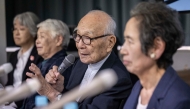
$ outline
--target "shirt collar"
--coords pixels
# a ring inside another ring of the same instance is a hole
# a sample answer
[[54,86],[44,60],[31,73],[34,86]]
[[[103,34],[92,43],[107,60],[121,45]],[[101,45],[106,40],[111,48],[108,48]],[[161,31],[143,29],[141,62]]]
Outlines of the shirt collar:
[[33,44],[25,53],[21,54],[22,48],[20,49],[18,53],[17,58],[28,56],[29,56],[34,46]]
[[98,62],[93,64],[89,64],[88,67],[89,68],[93,70],[99,70],[100,68],[110,55],[109,53],[104,59]]

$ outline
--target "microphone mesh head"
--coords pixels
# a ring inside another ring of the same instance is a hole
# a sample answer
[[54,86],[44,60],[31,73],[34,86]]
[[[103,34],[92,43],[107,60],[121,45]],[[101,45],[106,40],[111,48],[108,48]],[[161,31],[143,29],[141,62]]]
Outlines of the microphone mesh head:
[[41,85],[40,81],[38,79],[34,78],[29,80],[28,80],[26,84],[27,84],[31,91],[32,92],[34,92],[40,89]]
[[74,55],[70,54],[67,56],[66,57],[63,62],[65,65],[66,66],[68,67],[74,63],[75,59]]
[[104,85],[105,88],[108,89],[115,85],[116,84],[118,79],[117,75],[114,70],[110,69],[103,69],[105,70],[101,70],[98,76],[102,81]]
[[1,66],[7,75],[9,73],[13,70],[13,67],[11,63],[6,63]]

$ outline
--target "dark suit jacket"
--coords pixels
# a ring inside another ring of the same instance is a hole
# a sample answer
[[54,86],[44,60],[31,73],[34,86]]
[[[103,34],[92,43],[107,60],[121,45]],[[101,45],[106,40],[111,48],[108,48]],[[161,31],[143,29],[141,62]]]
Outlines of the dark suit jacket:
[[[112,52],[108,58],[105,62],[101,67],[99,71],[103,69],[110,68],[112,68],[116,73],[118,77],[118,81],[116,85],[109,90],[98,95],[87,99],[87,98],[79,104],[79,109],[118,109],[122,107],[122,101],[125,101],[128,97],[130,93],[132,88],[132,84],[129,73],[118,57]],[[68,84],[66,88],[68,90],[70,90],[79,85],[81,85],[80,84],[87,69],[88,65],[83,63],[82,63],[79,59],[73,67],[72,71]],[[97,75],[99,72],[96,74]]]
[[[36,46],[34,46],[29,56],[28,60],[22,73],[22,81],[25,81],[28,77],[26,76],[26,72],[30,72],[29,67],[31,64],[31,63],[38,64],[44,59],[42,57],[38,55],[37,51]],[[14,75],[13,77],[14,73],[14,69],[16,68],[16,65],[18,61],[17,55],[18,55],[19,50],[18,50],[14,52],[10,55],[9,61],[12,65],[13,67],[13,71],[11,71],[8,75],[8,81],[6,85],[13,85],[14,79]],[[22,105],[23,100],[15,102],[18,108],[20,108]],[[32,61],[30,60],[30,56],[34,56],[34,60]]]
[[[147,109],[190,109],[190,87],[180,79],[176,72],[172,67],[168,67],[165,73],[158,84],[154,91],[152,96],[148,104]],[[140,92],[142,88],[142,87],[139,81],[138,81],[133,88],[133,89],[130,96],[127,101],[124,107],[124,109],[136,109]]]

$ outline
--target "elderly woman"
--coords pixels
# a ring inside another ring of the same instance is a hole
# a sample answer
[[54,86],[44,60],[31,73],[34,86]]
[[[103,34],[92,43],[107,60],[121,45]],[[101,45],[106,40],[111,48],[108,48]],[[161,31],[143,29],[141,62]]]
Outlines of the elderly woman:
[[122,47],[121,52],[123,56],[123,62],[127,69],[131,72],[138,76],[140,80],[136,83],[127,101],[126,101],[124,109],[186,109],[190,109],[190,87],[180,79],[177,75],[175,70],[171,66],[173,62],[172,57],[173,55],[181,45],[184,39],[182,29],[180,23],[178,19],[177,12],[171,9],[163,4],[159,3],[149,3],[144,2],[137,5],[131,12],[131,19],[127,22],[124,33],[124,37],[125,41]]
[[[64,59],[67,54],[66,53],[66,48],[68,44],[70,39],[69,40],[70,35],[68,26],[64,23],[62,21],[53,19],[49,19],[47,20],[46,20],[37,25],[38,29],[39,27],[37,34],[36,46],[37,48],[38,54],[44,58],[44,61],[40,64],[38,66],[40,69],[43,76],[43,78],[46,74],[54,65],[59,66]],[[25,109],[33,109],[35,106],[34,102],[35,100],[35,96],[38,95],[37,92],[36,94],[26,99],[24,105],[23,105]],[[66,85],[70,75],[70,72],[66,72],[69,70],[66,70],[63,74],[65,78],[64,79],[64,85]],[[28,76],[32,75],[32,73],[27,73]],[[62,90],[64,89],[59,89]]]
[[[37,32],[37,28],[36,26],[39,22],[40,21],[39,19],[34,13],[30,12],[24,12],[26,13],[22,13],[15,16],[13,23],[14,26],[13,31],[13,35],[14,41],[17,46],[20,46],[20,49],[14,52],[10,55],[9,61],[13,66],[13,68],[14,70],[8,74],[8,81],[6,85],[14,85],[12,86],[17,87],[22,84],[21,83],[27,79],[26,72],[30,71],[29,68],[30,64],[33,63],[37,64],[41,62],[43,59],[38,55],[37,50],[35,45],[35,41]],[[22,105],[22,101],[18,101],[20,102],[16,102],[18,108]]]

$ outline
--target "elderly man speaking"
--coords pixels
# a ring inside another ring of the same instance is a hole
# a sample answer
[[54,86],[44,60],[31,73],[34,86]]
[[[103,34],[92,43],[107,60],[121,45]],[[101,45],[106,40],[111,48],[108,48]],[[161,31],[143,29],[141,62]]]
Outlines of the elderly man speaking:
[[[77,48],[80,59],[74,64],[69,81],[67,85],[63,90],[70,90],[79,85],[81,90],[87,84],[92,81],[93,78],[98,74],[100,70],[108,68],[115,70],[118,77],[118,81],[115,86],[105,92],[93,97],[84,99],[83,101],[78,100],[79,109],[118,109],[123,107],[122,101],[125,101],[131,92],[132,84],[129,73],[124,66],[120,60],[112,51],[112,49],[116,41],[116,37],[114,33],[116,26],[115,21],[106,13],[102,11],[97,10],[93,10],[83,17],[78,24],[78,25],[74,31],[73,37],[76,43]],[[55,80],[58,80],[63,77],[61,75],[57,76],[57,68],[55,65],[52,70],[50,70],[46,76],[46,81],[53,85],[58,87],[51,87],[47,84],[46,88],[40,90],[40,94],[47,96],[50,101],[53,101],[60,97],[61,92],[58,92],[56,88],[63,87],[63,85],[56,82]],[[39,70],[35,66],[31,66],[32,70],[35,74],[39,74]]]

